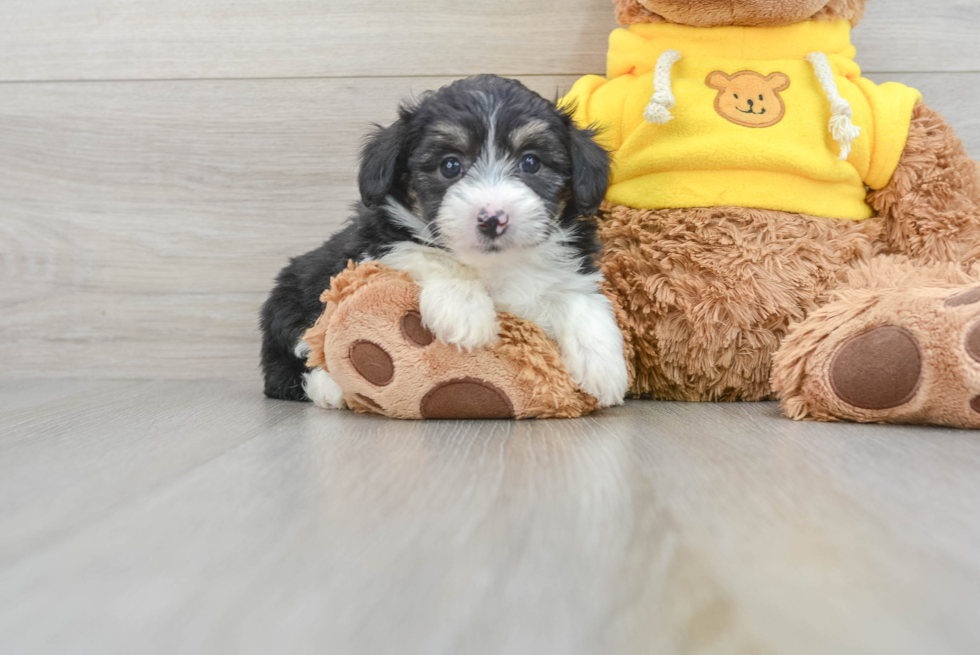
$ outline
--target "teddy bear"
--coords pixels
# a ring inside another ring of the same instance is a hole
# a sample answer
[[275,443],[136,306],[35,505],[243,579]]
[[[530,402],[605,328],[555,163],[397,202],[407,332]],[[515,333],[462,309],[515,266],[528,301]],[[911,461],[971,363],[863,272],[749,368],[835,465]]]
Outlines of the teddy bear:
[[[616,309],[630,369],[630,395],[635,398],[690,401],[754,401],[778,398],[787,417],[801,419],[980,427],[980,169],[942,117],[926,105],[918,92],[895,82],[877,85],[862,77],[849,34],[862,16],[866,0],[614,0],[619,27],[610,36],[606,75],[581,77],[563,101],[581,126],[593,126],[614,160],[609,190],[598,215],[606,293]],[[405,278],[404,306],[390,316],[361,302],[349,304],[362,323],[324,342],[322,359],[359,410],[416,418],[426,416],[419,397],[451,380],[485,382],[484,373],[509,362],[508,375],[496,375],[492,393],[507,398],[506,410],[485,411],[463,401],[459,416],[578,416],[595,408],[577,396],[547,338],[526,339],[521,349],[479,353],[440,352],[439,365],[420,365],[397,322],[413,309],[411,283]],[[421,372],[398,383],[411,408],[367,407],[355,399],[380,389],[355,372],[337,376],[333,367],[344,367],[359,333],[385,323],[391,358]],[[535,394],[519,388],[518,379],[534,380]],[[514,329],[533,332],[534,328],[510,316]],[[328,313],[336,314],[348,301],[328,302]]]
[[862,16],[866,0],[614,0],[620,28],[611,34],[606,75],[580,78],[567,97],[580,123],[598,125],[614,160],[614,172],[599,220],[606,279],[628,318],[624,330],[637,356],[631,392],[638,397],[693,401],[780,399],[785,413],[793,418],[980,427],[980,288],[975,267],[980,251],[980,170],[943,118],[925,105],[919,92],[896,83],[877,85],[862,77],[849,34]]

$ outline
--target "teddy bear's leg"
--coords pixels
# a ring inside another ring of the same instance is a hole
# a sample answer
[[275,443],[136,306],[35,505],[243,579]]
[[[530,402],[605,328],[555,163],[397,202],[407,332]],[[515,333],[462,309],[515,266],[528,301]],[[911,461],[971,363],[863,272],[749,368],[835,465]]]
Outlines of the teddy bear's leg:
[[879,257],[851,273],[837,299],[814,312],[791,329],[774,360],[772,383],[786,414],[795,419],[840,420],[887,423],[921,423],[980,429],[980,277],[973,277],[954,263],[923,266],[902,257]]
[[730,207],[649,211],[606,203],[599,214],[599,229],[604,248],[602,259],[608,295],[615,298],[621,310],[620,323],[631,349],[635,374],[630,394],[639,397],[685,401],[762,400],[771,396],[770,377],[772,358],[792,321],[798,321],[825,302],[827,292],[838,286],[838,273],[853,261],[870,257],[880,236],[880,221],[843,221],[772,211]]
[[980,259],[980,166],[969,157],[961,141],[941,115],[920,103],[915,107],[906,148],[892,179],[886,187],[870,194],[868,200],[886,224],[884,237],[889,253],[904,254],[921,263],[959,262],[966,268]]
[[[578,390],[565,368],[557,348],[538,326],[501,312],[499,339],[493,346],[464,351],[441,342],[423,325],[419,308],[419,288],[406,273],[372,263],[353,266],[333,280],[330,289],[322,295],[328,309],[304,337],[310,348],[307,388],[316,403],[333,407],[344,404],[358,411],[377,413],[397,418],[474,419],[505,418],[573,417],[587,414],[597,407],[596,400]],[[314,396],[320,389],[327,389],[320,399]]]

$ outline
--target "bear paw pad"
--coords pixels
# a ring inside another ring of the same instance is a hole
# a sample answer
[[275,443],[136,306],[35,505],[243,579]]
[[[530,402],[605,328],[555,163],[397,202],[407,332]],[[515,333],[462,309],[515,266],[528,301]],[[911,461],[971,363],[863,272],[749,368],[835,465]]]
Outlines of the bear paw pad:
[[505,419],[514,417],[513,404],[503,391],[491,383],[475,378],[463,378],[442,382],[433,387],[423,398],[420,405],[421,417],[427,419]]
[[899,326],[887,325],[853,336],[842,345],[831,363],[830,370],[830,380],[833,390],[839,398],[850,405],[864,409],[878,410],[889,409],[909,402],[917,393],[922,373],[922,353],[919,343],[909,331]]

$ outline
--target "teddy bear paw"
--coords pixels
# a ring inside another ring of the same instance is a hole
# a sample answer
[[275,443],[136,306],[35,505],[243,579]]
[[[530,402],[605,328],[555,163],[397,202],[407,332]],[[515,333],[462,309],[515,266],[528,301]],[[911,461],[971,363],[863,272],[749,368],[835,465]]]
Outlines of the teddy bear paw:
[[505,314],[492,316],[493,344],[465,351],[438,338],[438,333],[426,325],[420,305],[420,288],[405,274],[377,264],[362,264],[340,274],[324,297],[328,304],[323,316],[305,337],[312,349],[308,365],[322,367],[326,377],[343,390],[343,401],[356,411],[377,413],[396,418],[457,419],[488,419],[581,416],[596,408],[596,400],[577,389],[561,362],[556,346],[536,325]]
[[[425,368],[424,363],[403,353],[399,365],[384,347],[372,341],[361,339],[351,344],[347,358],[360,380],[349,380],[349,387],[360,390],[351,392],[351,406],[379,413],[405,412],[410,417],[433,419],[500,419],[514,417],[514,405],[506,392],[487,380],[471,376],[448,379],[434,384],[420,398],[416,398],[425,383],[416,373]],[[440,345],[432,331],[425,327],[420,312],[410,310],[404,314],[399,322],[401,342],[388,347],[395,353],[405,346],[420,350],[417,354],[423,354],[425,349]],[[403,366],[407,368],[397,387],[389,389]]]
[[[811,356],[802,362],[807,375],[797,389],[782,389],[784,406],[792,413],[803,403],[807,412],[799,418],[837,419],[884,423],[916,423],[980,429],[980,286],[952,290],[939,288],[904,289],[877,296],[868,294],[860,300],[864,307],[842,299],[840,307],[827,306],[829,312],[840,311],[840,322],[834,316],[812,317],[803,324],[827,319],[833,327],[819,342],[814,342]],[[803,343],[795,343],[801,332],[800,327],[786,339],[785,348],[799,348]],[[779,369],[784,362],[778,362],[774,381],[780,377]]]

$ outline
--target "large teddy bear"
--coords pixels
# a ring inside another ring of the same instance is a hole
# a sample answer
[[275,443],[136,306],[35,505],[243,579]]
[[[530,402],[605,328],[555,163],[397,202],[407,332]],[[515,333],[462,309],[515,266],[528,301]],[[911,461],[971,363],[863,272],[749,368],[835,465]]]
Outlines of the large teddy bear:
[[[580,124],[595,126],[614,160],[607,201],[598,215],[607,292],[617,309],[631,371],[632,397],[695,401],[780,400],[790,418],[980,427],[980,276],[973,266],[980,258],[980,170],[940,115],[926,107],[917,91],[895,83],[876,85],[861,76],[849,32],[863,14],[865,0],[614,0],[621,28],[611,34],[606,77],[582,77],[565,100]],[[311,364],[327,365],[356,408],[404,417],[426,416],[418,404],[431,392],[441,394],[441,416],[577,416],[595,407],[568,380],[553,345],[544,337],[523,341],[520,352],[499,347],[472,354],[445,349],[425,360],[395,324],[414,311],[409,288],[398,311],[388,317],[370,297],[384,298],[396,274],[388,272],[343,299],[335,296],[315,332],[332,334],[313,349]],[[366,381],[351,364],[351,347],[367,331],[386,339],[386,367],[407,372],[381,388]],[[357,400],[371,394],[386,396],[386,404]],[[481,372],[493,370],[495,382],[482,381]],[[365,277],[353,269],[341,276]]]

